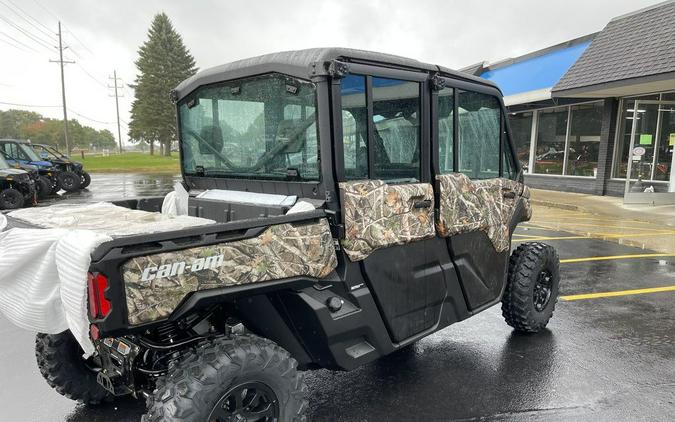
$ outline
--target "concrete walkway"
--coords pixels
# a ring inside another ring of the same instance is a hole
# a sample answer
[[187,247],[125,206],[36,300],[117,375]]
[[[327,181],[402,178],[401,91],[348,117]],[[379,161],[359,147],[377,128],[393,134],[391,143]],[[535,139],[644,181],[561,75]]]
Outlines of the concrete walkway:
[[581,236],[597,238],[664,253],[675,253],[675,206],[624,205],[621,198],[532,189],[532,200],[534,211],[532,223],[548,229],[565,231]]

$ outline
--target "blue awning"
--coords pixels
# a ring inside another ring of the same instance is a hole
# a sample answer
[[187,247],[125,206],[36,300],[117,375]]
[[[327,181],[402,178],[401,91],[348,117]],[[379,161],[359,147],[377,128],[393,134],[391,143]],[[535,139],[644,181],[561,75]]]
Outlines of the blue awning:
[[570,46],[558,49],[530,58],[484,72],[480,76],[496,83],[502,91],[504,96],[506,96],[553,87],[558,81],[576,61],[591,43],[590,40]]

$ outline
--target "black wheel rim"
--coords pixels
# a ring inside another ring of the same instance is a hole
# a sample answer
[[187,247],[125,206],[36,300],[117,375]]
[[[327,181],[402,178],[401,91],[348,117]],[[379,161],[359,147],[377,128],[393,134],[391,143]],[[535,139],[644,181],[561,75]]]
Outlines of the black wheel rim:
[[70,176],[67,176],[63,178],[63,181],[64,187],[69,189],[74,187],[75,183],[75,181],[74,177]]
[[266,384],[259,382],[247,382],[233,387],[221,396],[211,412],[207,420],[209,422],[269,422],[278,421],[279,415],[279,403],[275,393]]
[[540,272],[533,290],[533,295],[534,307],[536,311],[540,312],[544,310],[547,306],[550,301],[552,293],[552,274],[547,270],[543,270],[545,271]]

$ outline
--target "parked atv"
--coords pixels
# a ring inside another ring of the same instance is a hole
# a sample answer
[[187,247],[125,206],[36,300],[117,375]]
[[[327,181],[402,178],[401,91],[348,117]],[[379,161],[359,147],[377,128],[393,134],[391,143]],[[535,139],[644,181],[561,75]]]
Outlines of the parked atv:
[[19,168],[26,165],[37,167],[40,178],[36,186],[39,198],[44,198],[57,192],[61,189],[59,181],[60,177],[60,172],[51,162],[43,160],[30,148],[30,143],[26,141],[9,139],[0,139],[0,150],[8,163],[12,166]]
[[[558,299],[559,261],[555,249],[542,243],[523,243],[510,254],[511,236],[517,224],[531,217],[530,199],[516,155],[500,90],[493,83],[442,67],[396,56],[348,49],[318,49],[271,54],[205,70],[181,83],[171,95],[177,106],[183,187],[189,192],[188,214],[216,220],[217,224],[156,234],[129,235],[102,244],[93,251],[88,280],[90,333],[97,352],[86,361],[70,331],[55,335],[39,334],[36,341],[37,364],[48,383],[69,398],[95,404],[122,394],[149,398],[145,421],[306,421],[307,390],[301,370],[324,368],[352,370],[500,303],[506,323],[522,333],[537,333],[546,327]],[[148,211],[159,210],[163,198],[145,198],[117,204]],[[301,211],[286,212],[296,203]]]
[[4,157],[0,154],[0,210],[9,209],[15,209],[36,204],[36,197],[34,181],[26,171],[19,169],[13,168],[5,161]]
[[80,175],[80,189],[87,188],[91,182],[91,177],[83,168],[83,164],[79,162],[73,161],[66,155],[62,153],[52,146],[41,144],[31,144],[31,146],[36,153],[43,159],[51,161],[58,170],[64,174],[68,174],[70,172]]

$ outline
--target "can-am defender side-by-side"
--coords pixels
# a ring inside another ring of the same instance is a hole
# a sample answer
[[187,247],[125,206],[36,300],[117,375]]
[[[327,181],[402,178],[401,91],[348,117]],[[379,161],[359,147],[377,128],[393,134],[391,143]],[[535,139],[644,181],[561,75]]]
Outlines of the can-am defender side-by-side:
[[2,154],[0,154],[0,210],[16,209],[25,206],[35,205],[36,201],[36,196],[34,180],[28,172],[21,169],[14,168],[9,165]]
[[48,145],[31,143],[31,146],[36,153],[42,158],[51,162],[61,172],[65,174],[69,172],[74,173],[80,176],[80,182],[79,189],[85,189],[91,184],[91,176],[85,171],[82,163],[75,161],[52,146]]
[[[27,164],[37,166],[45,187],[48,181],[51,188],[49,194],[54,194],[62,189],[68,192],[74,192],[80,189],[81,179],[80,175],[72,171],[61,171],[50,161],[40,157],[33,149],[30,142],[26,140],[6,139],[0,139],[0,147],[4,153],[7,160],[10,164],[22,165]],[[42,185],[38,189],[42,197],[48,194],[43,194]]]
[[[531,218],[529,195],[515,154],[500,90],[490,82],[441,67],[391,55],[345,49],[316,49],[267,55],[204,70],[180,84],[171,95],[177,106],[183,186],[188,191],[187,214],[215,220],[215,224],[169,232],[121,237],[101,244],[93,251],[88,280],[90,332],[96,352],[85,361],[71,333],[37,335],[37,363],[47,382],[68,397],[92,404],[122,394],[148,398],[146,421],[306,420],[308,405],[302,371],[318,368],[350,370],[405,347],[430,334],[500,303],[506,322],[516,330],[531,333],[542,330],[551,318],[558,295],[558,258],[554,249],[542,243],[523,243],[510,253],[511,234],[518,223]],[[118,205],[158,212],[163,198],[119,201]]]

